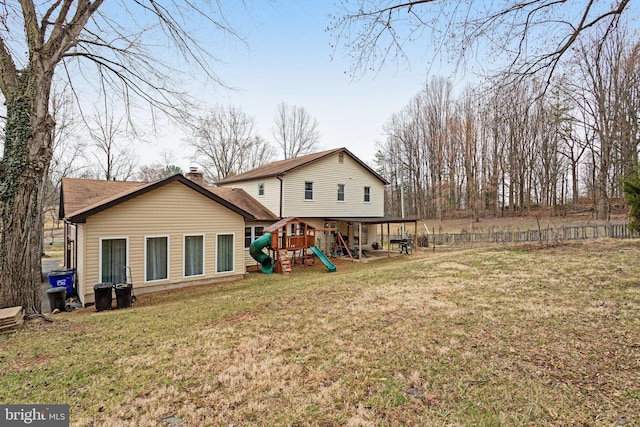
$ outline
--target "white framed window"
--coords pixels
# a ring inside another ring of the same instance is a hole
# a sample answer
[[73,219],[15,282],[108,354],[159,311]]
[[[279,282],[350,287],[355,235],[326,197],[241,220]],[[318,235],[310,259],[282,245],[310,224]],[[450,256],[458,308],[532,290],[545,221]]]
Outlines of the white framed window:
[[345,200],[345,184],[337,184],[337,201],[340,202],[344,202]]
[[254,241],[259,237],[262,236],[263,232],[264,226],[246,226],[245,229],[245,238],[244,245],[245,249],[249,249],[250,245]]
[[129,241],[128,237],[110,237],[106,238],[100,238],[99,251],[99,283],[110,283],[117,284],[126,282],[125,266],[129,265]]
[[315,200],[314,199],[314,183],[310,181],[305,181],[304,186],[304,200],[309,201]]
[[204,276],[204,258],[205,260],[204,234],[196,234],[192,235],[183,235],[183,261],[184,269],[183,273],[185,277]]
[[367,186],[365,186],[364,189],[364,202],[366,203],[370,203],[371,201],[371,187]]
[[233,272],[234,270],[234,234],[216,234],[216,272],[218,273]]
[[263,182],[259,182],[258,185],[258,196],[264,196],[265,192],[265,183]]
[[165,280],[169,279],[169,236],[147,236],[145,239],[145,282]]

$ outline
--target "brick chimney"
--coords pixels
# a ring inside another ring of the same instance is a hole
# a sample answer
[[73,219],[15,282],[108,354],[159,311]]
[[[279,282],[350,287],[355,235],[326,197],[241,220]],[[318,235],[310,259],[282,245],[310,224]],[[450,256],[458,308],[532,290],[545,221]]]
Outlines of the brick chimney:
[[198,184],[204,186],[204,179],[203,174],[199,172],[197,167],[190,167],[190,168],[189,172],[184,176],[189,179]]

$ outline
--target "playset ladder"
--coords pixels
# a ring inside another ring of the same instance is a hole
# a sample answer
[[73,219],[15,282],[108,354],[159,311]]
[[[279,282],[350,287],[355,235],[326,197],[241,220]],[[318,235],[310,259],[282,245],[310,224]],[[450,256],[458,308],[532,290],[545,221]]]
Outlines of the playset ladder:
[[291,261],[287,250],[280,249],[279,251],[278,249],[278,256],[282,271],[283,274],[292,274]]

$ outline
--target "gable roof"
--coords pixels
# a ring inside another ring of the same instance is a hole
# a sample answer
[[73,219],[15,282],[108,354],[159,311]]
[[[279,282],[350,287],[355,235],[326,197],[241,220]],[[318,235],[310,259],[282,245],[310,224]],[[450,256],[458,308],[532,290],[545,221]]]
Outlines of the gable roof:
[[244,173],[228,177],[216,183],[221,185],[239,182],[286,175],[289,172],[332,155],[340,153],[345,153],[368,171],[375,177],[385,184],[390,183],[381,176],[365,163],[345,148],[337,148],[290,159],[273,162],[259,167]]
[[[257,201],[252,202],[247,199],[253,199],[247,194],[242,195],[239,191],[232,197],[223,197],[223,192],[214,192],[178,174],[165,179],[149,183],[108,181],[66,178],[62,179],[59,213],[61,219],[65,218],[74,223],[83,223],[90,216],[146,193],[171,183],[178,182],[183,184],[195,191],[237,213],[249,221],[259,219],[253,214],[256,213],[259,218],[268,215],[264,210],[256,208]],[[230,200],[234,200],[245,207],[239,206]],[[241,201],[244,197],[247,201]]]

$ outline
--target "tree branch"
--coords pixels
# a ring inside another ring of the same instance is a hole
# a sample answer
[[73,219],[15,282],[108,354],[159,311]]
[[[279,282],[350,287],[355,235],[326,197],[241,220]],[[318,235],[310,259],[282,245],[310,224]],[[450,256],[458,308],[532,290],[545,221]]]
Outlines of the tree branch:
[[39,51],[43,43],[43,37],[38,26],[37,14],[36,14],[34,2],[26,0],[20,0],[24,22],[25,33],[30,57],[36,52]]
[[3,37],[0,37],[0,88],[6,100],[10,96],[11,92],[18,86],[18,75],[16,67],[12,57],[8,50]]
[[62,9],[44,49],[52,67],[54,67],[68,50],[77,43],[78,37],[85,27],[89,19],[98,9],[102,4],[104,0],[97,0],[92,3],[87,0],[79,0],[76,8],[76,12],[70,22],[66,23],[66,17],[73,0],[65,0]]
[[[332,23],[327,30],[335,33],[337,44],[343,44],[352,56],[351,73],[358,77],[370,71],[376,71],[391,60],[407,60],[404,43],[416,41],[416,34],[424,32],[430,34],[436,46],[440,43],[450,45],[450,52],[456,52],[458,62],[463,62],[471,53],[471,48],[479,48],[483,40],[489,42],[489,49],[498,47],[507,53],[510,64],[505,68],[516,76],[530,75],[544,71],[548,80],[554,72],[560,61],[583,34],[604,21],[611,20],[609,27],[615,26],[617,19],[628,7],[631,0],[618,0],[609,9],[594,0],[581,0],[578,5],[562,0],[526,0],[490,2],[456,0],[451,2],[440,0],[395,1],[369,0],[352,1],[342,0],[343,13],[332,17]],[[555,17],[564,15],[565,11],[571,18],[564,20]],[[497,57],[493,54],[486,54],[490,60]],[[580,14],[573,19],[576,8]],[[554,39],[559,33],[559,41]],[[435,51],[442,52],[438,46]]]

